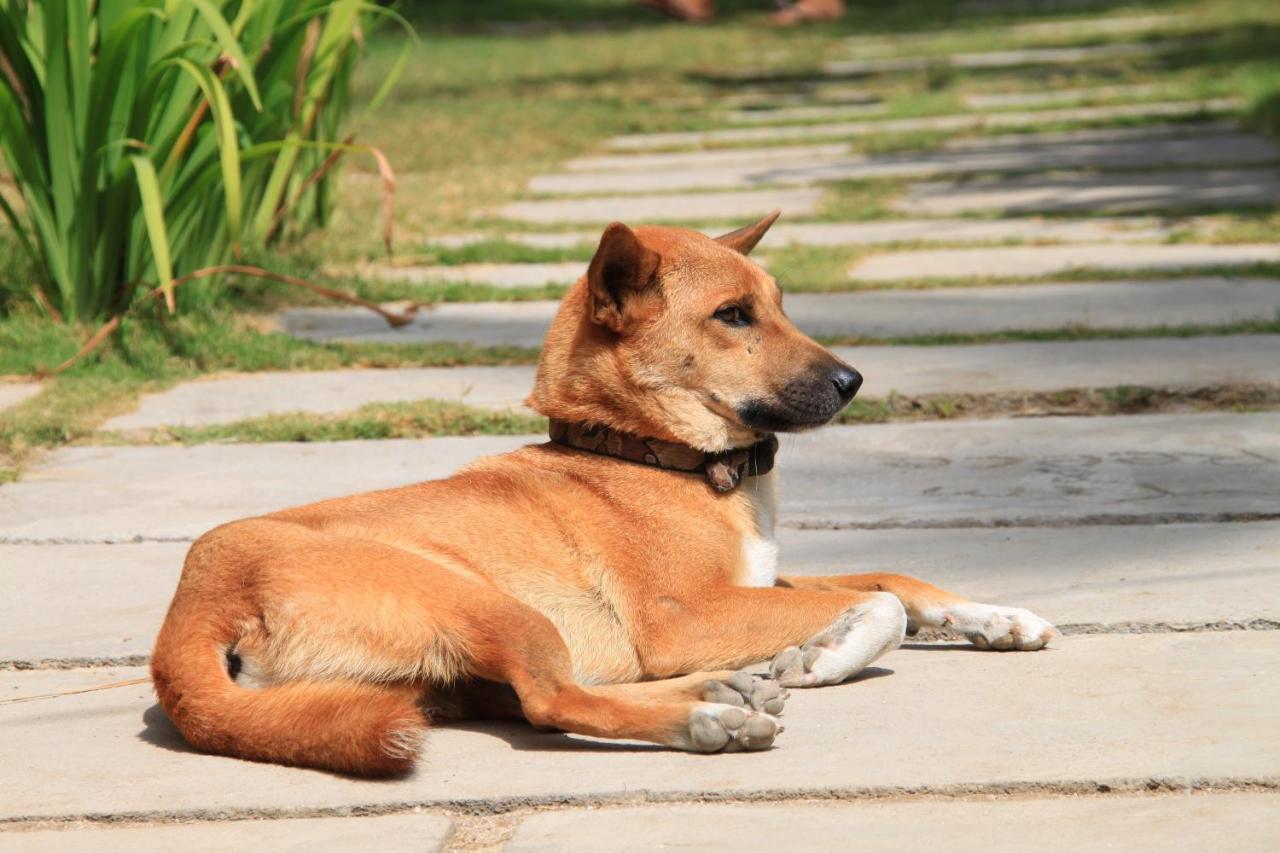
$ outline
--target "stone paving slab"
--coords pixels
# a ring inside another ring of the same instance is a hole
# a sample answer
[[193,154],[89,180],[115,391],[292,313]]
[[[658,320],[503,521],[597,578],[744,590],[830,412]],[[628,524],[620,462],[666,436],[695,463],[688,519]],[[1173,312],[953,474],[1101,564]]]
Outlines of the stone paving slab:
[[963,130],[984,128],[1019,127],[1066,121],[1088,122],[1127,119],[1184,116],[1232,111],[1243,105],[1239,99],[1222,98],[1199,101],[1173,101],[1020,112],[970,113],[890,119],[821,123],[817,124],[723,129],[718,130],[673,132],[616,136],[608,140],[607,146],[616,150],[639,150],[684,147],[723,143],[761,142],[866,136],[876,134]]
[[800,163],[817,159],[849,154],[850,144],[838,142],[815,145],[797,145],[718,149],[640,154],[594,155],[576,158],[565,163],[562,167],[569,172],[594,172],[624,170],[639,170],[646,171],[681,168],[703,168],[747,164],[759,165],[783,162]]
[[[834,246],[839,245],[875,245],[901,242],[966,243],[1024,240],[1034,242],[1158,242],[1167,239],[1174,231],[1173,226],[1153,217],[1103,217],[1083,219],[1021,217],[1008,219],[911,219],[842,223],[777,223],[766,233],[760,245],[766,249],[794,245]],[[425,238],[431,243],[448,247],[464,247],[495,239],[536,248],[594,248],[600,237],[598,230],[542,233],[514,232],[495,235],[480,233],[447,235]],[[735,225],[728,223],[718,227],[701,229],[712,237],[733,230]]]
[[[1268,279],[1204,278],[1162,281],[1069,283],[789,294],[786,301],[788,316],[807,334],[822,336],[856,335],[881,338],[953,333],[974,334],[1012,330],[1060,329],[1075,326],[1102,328],[1148,328],[1185,325],[1217,325],[1249,320],[1272,320],[1280,308],[1280,282]],[[512,303],[448,303],[419,315],[411,325],[395,329],[363,309],[297,308],[280,315],[287,333],[313,340],[348,340],[386,342],[467,342],[479,345],[540,346],[558,304],[549,300]]]
[[1092,100],[1145,98],[1159,95],[1165,92],[1167,87],[1159,84],[1134,84],[1126,85],[1003,93],[973,93],[964,95],[965,105],[973,109],[995,109],[1076,104]]
[[796,574],[819,575],[890,571],[916,576],[973,599],[996,602],[1021,602],[1059,625],[1199,625],[1223,622],[1245,624],[1258,620],[1280,621],[1280,522],[1108,526],[981,529],[779,530],[782,570]]
[[893,209],[913,215],[954,215],[965,212],[1000,212],[1007,213],[1093,211],[1101,213],[1129,213],[1151,210],[1224,208],[1238,206],[1274,205],[1280,196],[1280,173],[1273,169],[1208,170],[1092,175],[1035,176],[955,182],[944,181],[913,184],[906,196],[892,203]]
[[[817,433],[785,437],[779,461],[785,482],[781,516],[783,525],[851,528],[1028,526],[1269,518],[1276,513],[1275,490],[1280,478],[1280,413],[1217,413],[1106,418],[1072,417],[829,427]],[[324,498],[401,485],[443,476],[472,460],[543,440],[537,435],[301,444],[202,445],[189,447],[75,447],[55,452],[17,482],[0,486],[0,543],[79,543],[191,539],[219,523]]]
[[[1197,388],[1238,384],[1280,383],[1280,335],[1132,339],[941,346],[868,346],[835,348],[838,355],[858,367],[865,377],[861,398],[882,398],[890,394],[993,394],[1052,391],[1080,387],[1135,386]],[[495,408],[518,409],[534,383],[534,365],[512,366],[262,373],[212,377],[144,397],[138,409],[105,422],[102,429],[123,431],[216,424],[289,412],[328,414],[350,411],[364,404],[437,399]]]
[[0,382],[0,411],[15,405],[39,393],[42,388],[41,382]]
[[829,429],[811,437],[799,436],[785,445],[778,462],[786,473],[782,524],[823,528],[1034,526],[1062,524],[1251,519],[1276,514],[1275,489],[1280,480],[1280,414],[1241,415],[1216,413],[1200,415],[1154,415],[1119,418],[1063,418],[917,423]]
[[[825,575],[888,570],[915,575],[974,599],[1025,605],[1059,625],[1161,625],[1194,626],[1218,623],[1250,624],[1258,620],[1280,621],[1280,521],[1252,523],[1094,526],[1083,536],[1079,528],[1033,528],[930,530],[780,530],[781,564],[786,574]],[[188,542],[99,545],[0,545],[0,583],[10,592],[0,605],[0,665],[36,666],[55,660],[59,666],[133,662],[149,653],[175,589]]]
[[1048,47],[976,52],[871,58],[829,61],[822,64],[823,73],[833,76],[859,76],[924,69],[935,66],[970,69],[1006,68],[1039,65],[1070,65],[1120,59],[1130,59],[1154,56],[1186,48],[1191,43],[1180,38],[1156,41],[1119,43],[1079,47]]
[[1269,793],[1217,794],[1073,798],[807,804],[672,805],[637,808],[562,811],[535,814],[523,821],[505,850],[511,853],[598,851],[605,838],[610,851],[646,851],[671,848],[717,851],[771,850],[775,851],[838,850],[915,851],[925,849],[995,853],[1034,850],[1040,851],[1119,850],[1136,844],[1148,849],[1213,850],[1229,837],[1232,850],[1270,853],[1280,841],[1280,795]]
[[300,818],[122,826],[106,825],[34,830],[16,827],[0,832],[0,850],[24,853],[63,853],[70,850],[92,850],[96,853],[146,853],[223,853],[230,850],[257,850],[275,853],[345,853],[356,850],[400,851],[422,853],[441,849],[452,828],[452,821],[443,815],[408,814],[358,817]]
[[[1000,654],[935,648],[898,650],[878,662],[876,676],[838,687],[793,693],[786,712],[787,731],[772,751],[706,757],[534,731],[520,724],[475,724],[437,729],[428,739],[423,767],[403,782],[372,782],[190,753],[155,706],[149,685],[134,686],[0,708],[6,736],[0,743],[0,819],[112,814],[136,816],[475,801],[514,803],[655,793],[681,795],[936,787],[969,784],[1103,782],[1155,778],[1244,779],[1274,776],[1280,766],[1280,686],[1271,675],[1280,644],[1278,631],[1246,631],[1219,634],[1067,637],[1045,654]],[[0,684],[6,697],[77,689],[145,675],[140,668],[3,673]]]
[[331,413],[351,411],[367,403],[434,399],[496,409],[523,409],[522,401],[532,387],[532,366],[460,367],[443,368],[410,368],[387,370],[345,370],[306,372],[269,372],[207,378],[144,397],[138,410],[109,419],[101,429],[125,431],[173,426],[202,426],[292,412]]
[[0,545],[0,581],[6,591],[0,603],[0,620],[6,627],[0,634],[0,664],[35,665],[48,659],[74,664],[127,660],[148,655],[174,591],[190,542],[148,543],[108,545]]
[[859,223],[807,223],[774,225],[761,244],[766,249],[787,245],[873,245],[900,242],[944,242],[955,243],[1009,240],[1079,242],[1153,242],[1166,239],[1174,230],[1155,218],[1124,217],[1079,219],[1048,219],[1026,217],[1013,219],[951,219],[895,220]]
[[926,395],[1001,394],[1126,386],[1165,388],[1199,388],[1245,384],[1280,384],[1280,336],[1273,335],[1029,342],[944,346],[884,346],[834,347],[836,353],[863,373],[865,380],[860,393],[864,398],[882,398],[894,393],[910,396]]
[[862,259],[849,271],[852,278],[868,281],[887,281],[924,278],[966,278],[975,276],[1032,277],[1062,274],[1074,269],[1099,268],[1120,271],[1153,270],[1173,270],[1247,265],[1280,262],[1280,245],[1255,245],[1243,244],[1221,245],[1180,244],[1143,246],[1110,244],[1099,245],[1004,247],[904,251],[873,255]]
[[[585,156],[566,162],[563,167],[566,172],[662,171],[684,169],[702,169],[733,166],[769,166],[781,164],[804,164],[819,160],[849,159],[854,156],[849,143],[837,142],[811,145],[785,145]],[[1020,148],[1037,145],[1129,142],[1186,138],[1197,140],[1218,136],[1240,135],[1240,125],[1233,121],[1200,121],[1130,127],[1086,128],[1067,131],[1009,133],[1001,135],[960,136],[946,140],[939,150],[946,151],[975,149]],[[904,160],[932,152],[907,152],[898,156]]]
[[220,523],[320,499],[443,477],[476,458],[508,451],[542,438],[527,436],[482,436],[322,443],[211,444],[188,447],[84,447],[55,452],[27,472],[21,481],[0,486],[0,542],[128,542],[140,539],[188,541]]
[[431,283],[483,284],[508,289],[518,289],[573,282],[586,271],[586,261],[519,263],[476,263],[452,265],[420,266],[363,265],[348,271],[364,277],[387,282],[397,282],[414,284]]
[[511,202],[501,207],[497,214],[504,218],[534,223],[579,222],[605,223],[616,220],[624,220],[630,223],[681,221],[730,218],[740,219],[763,215],[777,208],[802,216],[815,213],[823,191],[815,189],[792,189],[794,190],[743,191],[708,194],[675,194]]
[[1108,143],[1183,138],[1205,138],[1239,133],[1241,128],[1238,122],[1231,120],[1213,120],[1126,127],[1092,127],[1053,131],[1023,132],[995,135],[960,136],[946,140],[942,147],[946,150],[960,150],[974,148],[992,149],[1002,147],[1020,148],[1035,145],[1045,145],[1069,143]]
[[806,162],[745,163],[697,168],[586,173],[574,172],[534,176],[528,185],[532,192],[562,194],[632,193],[700,189],[808,185],[853,180],[895,177],[925,177],[930,175],[1041,171],[1059,169],[1120,169],[1227,164],[1236,167],[1280,161],[1280,147],[1266,137],[1249,133],[1195,138],[1151,138],[1101,143],[1090,141],[1012,145],[1003,140],[988,149],[975,145],[949,150],[873,156],[851,155],[811,159]]

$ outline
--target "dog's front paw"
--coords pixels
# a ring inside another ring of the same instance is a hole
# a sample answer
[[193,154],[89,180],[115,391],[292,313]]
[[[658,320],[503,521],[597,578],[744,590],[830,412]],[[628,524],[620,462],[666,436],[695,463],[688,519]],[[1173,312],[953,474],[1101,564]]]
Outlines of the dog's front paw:
[[907,617],[900,600],[890,593],[873,593],[868,600],[848,610],[827,630],[809,640],[803,646],[786,648],[771,663],[771,672],[783,687],[804,687],[837,684],[855,675],[879,657],[900,645],[905,635]]
[[1006,651],[1031,651],[1044,648],[1058,633],[1052,624],[1026,609],[971,603],[952,609],[948,624],[961,633],[978,649]]
[[678,737],[676,745],[689,751],[704,753],[747,751],[756,751],[770,748],[776,738],[783,730],[780,722],[770,715],[736,705],[710,702],[696,704],[689,719],[687,729]]
[[702,697],[704,701],[746,707],[772,715],[779,715],[783,710],[788,693],[775,680],[756,676],[741,670],[725,680],[710,680],[703,686]]

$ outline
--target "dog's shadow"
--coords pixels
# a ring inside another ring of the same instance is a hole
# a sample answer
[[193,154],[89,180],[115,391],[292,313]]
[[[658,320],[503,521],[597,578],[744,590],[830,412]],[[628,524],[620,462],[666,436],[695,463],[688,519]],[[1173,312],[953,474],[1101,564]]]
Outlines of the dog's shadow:
[[137,736],[139,740],[168,751],[190,754],[201,754],[189,746],[158,703],[153,704],[142,713],[143,727]]
[[[670,752],[670,748],[662,745],[633,741],[604,740],[557,731],[540,730],[525,722],[509,720],[434,721],[430,728],[486,735],[505,742],[512,750],[524,752],[585,752],[636,753]],[[137,735],[141,741],[165,750],[192,755],[201,754],[188,745],[160,706],[154,703],[142,713],[143,728]],[[894,670],[882,667],[868,667],[853,678],[837,686],[844,687],[892,675]]]
[[[666,747],[654,744],[624,741],[600,741],[555,731],[541,731],[524,722],[475,720],[458,722],[454,721],[432,723],[431,728],[437,730],[453,730],[490,736],[506,743],[511,749],[519,751],[559,752],[580,751],[629,752],[667,751]],[[202,755],[188,744],[158,704],[153,704],[142,713],[143,728],[137,734],[138,740],[164,750],[190,755]]]

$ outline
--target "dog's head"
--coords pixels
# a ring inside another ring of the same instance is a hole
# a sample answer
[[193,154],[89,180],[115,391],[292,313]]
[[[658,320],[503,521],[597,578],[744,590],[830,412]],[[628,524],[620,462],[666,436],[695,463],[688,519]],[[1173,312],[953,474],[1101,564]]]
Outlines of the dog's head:
[[607,425],[631,433],[683,443],[712,452],[753,444],[766,433],[803,430],[828,423],[853,399],[862,376],[796,328],[783,311],[781,292],[773,277],[746,257],[777,218],[777,211],[761,221],[715,239],[684,228],[607,226],[586,274],[567,294],[546,339],[529,405],[549,417]]

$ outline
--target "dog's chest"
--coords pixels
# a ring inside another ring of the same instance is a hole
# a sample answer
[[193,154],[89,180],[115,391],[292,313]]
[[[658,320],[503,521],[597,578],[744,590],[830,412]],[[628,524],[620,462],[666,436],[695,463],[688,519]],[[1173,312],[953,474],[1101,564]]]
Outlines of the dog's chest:
[[753,587],[770,587],[775,585],[777,578],[778,548],[774,536],[775,516],[776,512],[775,475],[771,473],[763,476],[747,478],[741,488],[742,495],[747,498],[751,516],[751,522],[743,533],[738,568],[734,579],[735,585]]

